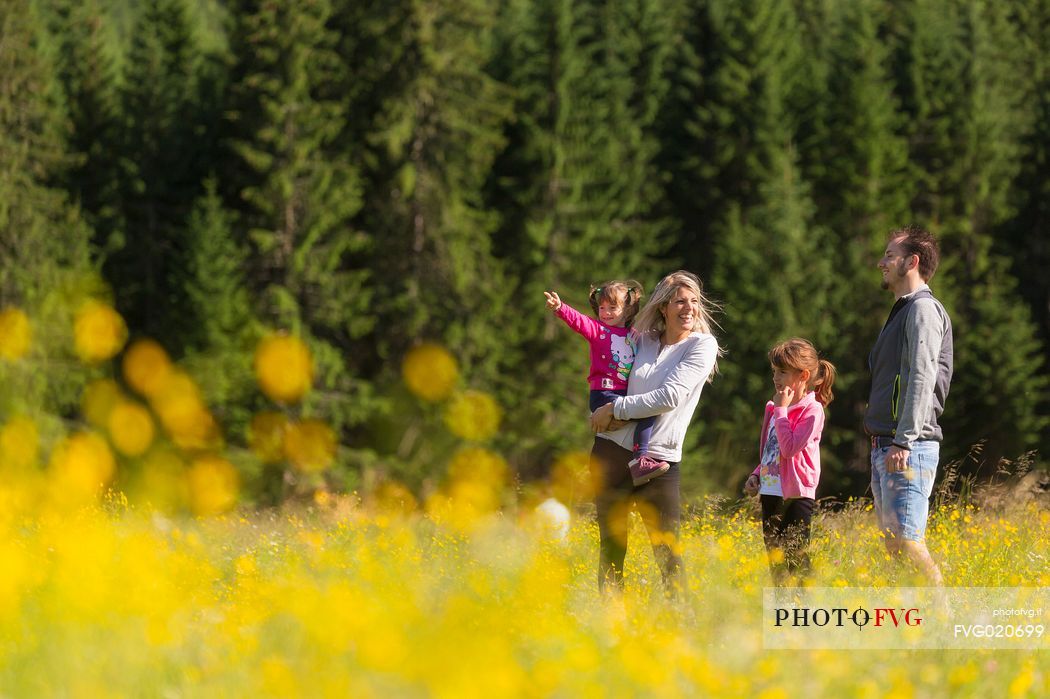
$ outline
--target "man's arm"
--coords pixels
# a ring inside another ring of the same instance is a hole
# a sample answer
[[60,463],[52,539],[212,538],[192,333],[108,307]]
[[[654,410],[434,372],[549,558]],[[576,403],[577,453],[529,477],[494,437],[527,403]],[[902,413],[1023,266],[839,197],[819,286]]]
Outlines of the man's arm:
[[908,450],[920,434],[924,424],[932,410],[938,369],[938,358],[945,330],[944,320],[938,311],[936,304],[921,298],[915,302],[905,322],[904,331],[905,340],[902,361],[902,373],[905,368],[910,369],[908,383],[900,400],[894,444]]

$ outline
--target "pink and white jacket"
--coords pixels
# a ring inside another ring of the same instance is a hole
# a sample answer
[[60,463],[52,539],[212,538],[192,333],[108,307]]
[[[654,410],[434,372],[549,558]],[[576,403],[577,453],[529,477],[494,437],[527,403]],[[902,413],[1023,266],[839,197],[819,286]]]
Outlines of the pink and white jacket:
[[567,304],[562,303],[556,314],[571,328],[589,341],[591,363],[588,380],[591,390],[626,390],[635,354],[635,343],[629,328],[609,326],[595,319],[580,313]]
[[[784,498],[814,497],[820,476],[820,441],[825,419],[823,405],[816,400],[816,394],[810,390],[797,404],[786,407],[774,407],[771,401],[766,405],[760,438],[759,455],[763,453],[771,419],[775,421],[774,427],[779,445],[780,456],[779,465],[781,487]],[[753,475],[760,475],[761,465],[753,470]]]

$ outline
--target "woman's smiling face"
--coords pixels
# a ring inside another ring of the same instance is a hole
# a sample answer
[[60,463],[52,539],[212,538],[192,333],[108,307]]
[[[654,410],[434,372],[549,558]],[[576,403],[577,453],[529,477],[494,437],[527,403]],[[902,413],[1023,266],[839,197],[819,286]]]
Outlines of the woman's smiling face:
[[674,296],[662,310],[666,325],[666,335],[668,339],[675,339],[691,332],[697,327],[700,310],[700,301],[697,295],[685,286],[679,287]]

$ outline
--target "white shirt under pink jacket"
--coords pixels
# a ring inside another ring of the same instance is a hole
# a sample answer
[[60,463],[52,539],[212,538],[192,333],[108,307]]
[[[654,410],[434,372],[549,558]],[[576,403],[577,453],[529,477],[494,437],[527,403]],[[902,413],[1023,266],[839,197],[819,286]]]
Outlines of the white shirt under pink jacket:
[[[760,438],[759,455],[764,451],[770,420],[774,420],[774,426],[779,444],[780,456],[779,466],[781,487],[784,498],[814,498],[820,475],[820,441],[825,419],[823,404],[816,400],[816,394],[810,391],[797,403],[787,407],[775,407],[771,401],[766,405]],[[753,475],[759,476],[761,465],[753,470]]]

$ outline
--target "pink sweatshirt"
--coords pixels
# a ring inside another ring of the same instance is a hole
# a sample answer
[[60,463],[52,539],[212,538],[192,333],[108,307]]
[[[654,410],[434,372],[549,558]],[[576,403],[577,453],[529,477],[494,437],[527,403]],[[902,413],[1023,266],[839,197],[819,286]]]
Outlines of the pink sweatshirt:
[[555,314],[560,318],[572,329],[589,341],[591,362],[588,380],[591,390],[626,390],[630,373],[634,360],[634,341],[630,336],[630,329],[625,327],[613,327],[580,313],[567,304],[563,303]]
[[[820,441],[825,418],[823,406],[816,399],[815,393],[810,391],[795,405],[785,407],[774,407],[772,401],[766,405],[760,439],[759,454],[763,453],[768,432],[770,420],[774,420],[780,455],[779,467],[781,487],[784,498],[814,497],[820,474]],[[760,475],[760,466],[753,471],[753,475]]]

